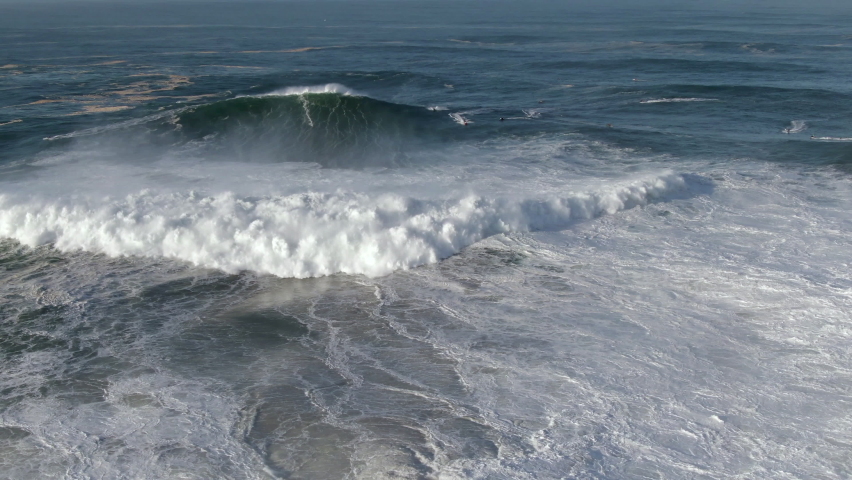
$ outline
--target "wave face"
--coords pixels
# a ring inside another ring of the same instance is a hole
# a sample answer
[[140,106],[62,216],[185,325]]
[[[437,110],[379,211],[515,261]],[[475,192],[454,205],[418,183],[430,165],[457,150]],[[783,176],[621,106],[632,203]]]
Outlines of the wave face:
[[68,200],[57,201],[21,200],[8,195],[0,197],[0,236],[13,238],[32,247],[50,242],[63,251],[83,250],[115,256],[130,255],[174,258],[230,272],[250,270],[286,277],[306,278],[339,273],[379,276],[446,258],[477,241],[496,234],[518,231],[564,229],[576,220],[592,218],[645,204],[686,187],[682,175],[667,174],[593,191],[541,199],[486,198],[475,194],[449,200],[425,200],[390,194],[373,197],[352,193],[319,193],[253,198],[226,193],[214,196],[190,194],[158,194],[147,191],[103,203]]
[[443,117],[426,108],[391,103],[360,95],[338,83],[311,87],[290,87],[259,96],[243,96],[194,107],[178,113],[160,128],[172,129],[185,142],[208,141],[212,148],[239,160],[282,162],[315,162],[327,167],[387,166],[405,164],[407,149],[439,142]]

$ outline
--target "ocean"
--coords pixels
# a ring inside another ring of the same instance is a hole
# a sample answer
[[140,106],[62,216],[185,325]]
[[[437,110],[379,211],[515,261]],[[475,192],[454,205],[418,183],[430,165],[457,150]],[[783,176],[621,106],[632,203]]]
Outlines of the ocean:
[[1,3],[0,18],[0,478],[129,479],[839,479],[852,477],[852,9],[837,4],[725,3],[426,1],[354,1]]

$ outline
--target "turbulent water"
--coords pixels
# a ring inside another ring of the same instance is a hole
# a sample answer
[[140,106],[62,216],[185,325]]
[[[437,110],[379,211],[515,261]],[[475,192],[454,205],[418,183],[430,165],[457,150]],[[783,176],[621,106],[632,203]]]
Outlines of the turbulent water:
[[758,5],[652,7],[566,2],[362,2],[0,4],[0,478],[508,479],[847,478],[852,475],[852,87],[852,11]]

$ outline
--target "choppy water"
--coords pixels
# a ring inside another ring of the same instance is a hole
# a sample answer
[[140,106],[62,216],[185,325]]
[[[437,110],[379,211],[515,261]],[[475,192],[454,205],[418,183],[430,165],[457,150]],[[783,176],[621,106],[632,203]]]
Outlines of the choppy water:
[[852,189],[852,14],[839,9],[689,9],[517,3],[398,3],[372,1],[115,5],[0,5],[0,478],[514,478],[845,478],[852,474],[852,277],[850,273]]

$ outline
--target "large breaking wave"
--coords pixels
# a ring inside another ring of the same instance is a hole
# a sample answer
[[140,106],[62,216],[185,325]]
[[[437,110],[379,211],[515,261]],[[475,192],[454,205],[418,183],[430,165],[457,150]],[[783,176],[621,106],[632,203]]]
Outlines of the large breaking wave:
[[47,141],[64,141],[96,136],[115,136],[119,139],[113,143],[131,150],[164,148],[170,150],[188,147],[212,160],[219,159],[273,163],[286,162],[308,162],[335,168],[389,167],[409,164],[408,152],[438,145],[459,135],[456,126],[435,108],[394,103],[372,98],[340,84],[288,87],[257,95],[245,95],[198,105],[180,107],[117,123],[46,137]]
[[406,150],[438,142],[448,134],[450,126],[444,115],[426,108],[388,102],[361,95],[341,85],[331,84],[313,87],[293,87],[258,96],[242,96],[193,107],[179,112],[168,122],[161,125],[161,129],[174,129],[183,142],[206,142],[231,158],[254,161],[314,162],[329,167],[389,166],[406,163]]
[[286,277],[302,278],[342,273],[379,276],[443,259],[486,237],[500,233],[562,229],[577,221],[632,208],[685,188],[684,176],[669,173],[610,185],[593,190],[543,198],[488,198],[471,194],[450,199],[423,200],[396,194],[312,193],[284,196],[245,197],[230,193],[208,196],[195,193],[158,193],[146,190],[121,198],[86,200],[76,197],[48,200],[36,196],[0,195],[0,236],[13,238],[30,247],[48,243],[63,251],[82,250],[116,256],[126,255],[175,258],[201,266],[230,271],[251,270]]

